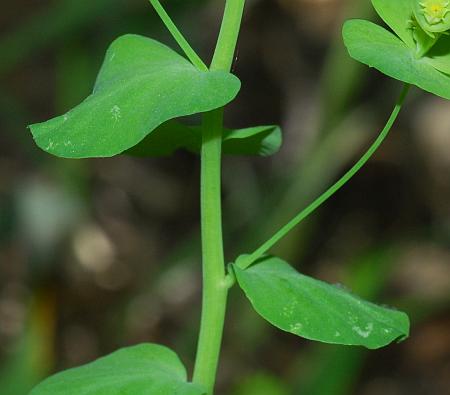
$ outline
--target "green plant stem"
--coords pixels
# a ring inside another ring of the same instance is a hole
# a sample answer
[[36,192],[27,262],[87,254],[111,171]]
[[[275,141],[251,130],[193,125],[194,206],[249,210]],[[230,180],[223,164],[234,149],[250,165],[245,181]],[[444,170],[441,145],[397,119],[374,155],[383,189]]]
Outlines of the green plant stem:
[[[203,277],[202,311],[197,351],[193,377],[193,382],[204,387],[209,395],[213,394],[216,375],[222,339],[228,289],[224,260],[222,230],[221,193],[221,158],[223,119],[223,108],[205,114],[203,120],[203,130],[201,156],[201,223],[202,245]],[[244,8],[245,0],[227,0],[218,40],[210,69],[229,71],[232,64]]]
[[245,4],[245,0],[226,0],[224,14],[220,31],[210,69],[213,70],[217,70],[230,71],[232,66],[242,19]]
[[193,379],[194,383],[203,385],[207,389],[208,394],[212,394],[214,385],[225,317],[226,302],[228,289],[225,284],[225,270],[223,248],[221,212],[221,155],[222,133],[222,111],[214,111],[205,115],[201,160],[201,223],[203,274],[203,289],[202,312],[199,339]]
[[410,86],[406,83],[386,124],[375,141],[365,153],[350,170],[349,170],[334,184],[326,191],[308,206],[300,212],[291,220],[286,224],[269,239],[252,253],[243,257],[236,262],[240,268],[245,269],[266,253],[279,241],[296,226],[313,212],[347,183],[365,164],[372,156],[386,138],[394,123],[401,109]]
[[209,69],[202,60],[190,45],[179,30],[158,0],[149,0],[151,4],[175,40],[191,62],[195,66],[202,71],[206,71]]

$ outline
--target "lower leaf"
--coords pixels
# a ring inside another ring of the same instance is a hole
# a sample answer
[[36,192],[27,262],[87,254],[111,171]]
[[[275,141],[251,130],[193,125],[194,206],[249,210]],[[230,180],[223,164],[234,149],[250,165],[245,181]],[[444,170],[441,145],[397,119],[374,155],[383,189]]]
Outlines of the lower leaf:
[[50,377],[37,386],[31,391],[30,395],[156,395],[206,395],[205,391],[198,386],[188,382],[185,368],[175,353],[166,347],[154,344],[143,344],[121,349],[107,356],[80,367],[67,370]]
[[283,330],[308,339],[329,343],[347,345],[360,345],[372,349],[382,347],[394,341],[401,341],[409,335],[409,319],[405,313],[395,310],[379,306],[363,300],[338,286],[334,286],[299,273],[287,263],[276,257],[264,257],[252,266],[244,270],[236,264],[232,265],[238,284],[243,290],[257,312],[264,318],[275,326]]
[[[184,149],[194,153],[199,153],[201,148],[202,130],[200,126],[187,126],[177,121],[171,120],[161,125],[138,144],[125,152],[126,154],[143,157],[156,156],[165,156],[170,155],[180,149]],[[242,129],[224,129],[223,134],[223,153],[233,155],[251,155],[268,156],[277,152],[281,146],[282,140],[281,130],[278,126],[272,125],[266,126],[259,126]]]

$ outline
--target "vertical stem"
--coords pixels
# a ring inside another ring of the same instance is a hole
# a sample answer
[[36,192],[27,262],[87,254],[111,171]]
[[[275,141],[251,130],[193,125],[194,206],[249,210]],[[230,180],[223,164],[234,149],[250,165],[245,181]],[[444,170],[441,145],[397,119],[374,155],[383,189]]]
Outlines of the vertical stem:
[[[203,274],[203,286],[202,309],[199,338],[193,378],[194,383],[202,385],[207,391],[208,395],[213,394],[224,324],[228,289],[225,278],[226,274],[224,260],[222,230],[221,193],[221,158],[223,119],[223,108],[205,114],[203,120],[203,130],[201,156],[201,223]],[[229,71],[232,64],[243,12],[245,0],[226,0],[225,9],[219,36],[210,69],[215,70]]]
[[243,12],[245,4],[245,0],[226,0],[226,2],[223,19],[211,66],[211,70],[219,70],[230,71],[232,65],[242,19]]
[[205,114],[201,159],[201,222],[203,273],[203,290],[201,323],[193,381],[206,387],[208,394],[212,394],[214,386],[221,344],[225,314],[227,294],[227,287],[225,283],[225,270],[223,250],[221,215],[221,161],[222,123],[223,113],[221,109]]

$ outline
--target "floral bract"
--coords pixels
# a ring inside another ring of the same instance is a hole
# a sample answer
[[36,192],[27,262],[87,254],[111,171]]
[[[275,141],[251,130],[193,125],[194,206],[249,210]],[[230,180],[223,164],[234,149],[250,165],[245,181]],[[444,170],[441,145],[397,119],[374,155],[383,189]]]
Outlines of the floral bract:
[[448,7],[449,1],[444,0],[436,1],[430,0],[432,1],[424,1],[418,4],[422,7],[422,11],[428,23],[432,25],[437,24],[443,22],[445,17],[449,11]]
[[450,0],[413,0],[413,7],[414,15],[422,29],[427,32],[444,32],[450,29]]
[[450,0],[372,0],[372,4],[382,19],[393,31],[395,35],[380,26],[365,20],[350,20],[345,23],[343,31],[344,41],[351,56],[355,59],[393,78],[415,85],[424,90],[450,100],[450,97],[450,22]]

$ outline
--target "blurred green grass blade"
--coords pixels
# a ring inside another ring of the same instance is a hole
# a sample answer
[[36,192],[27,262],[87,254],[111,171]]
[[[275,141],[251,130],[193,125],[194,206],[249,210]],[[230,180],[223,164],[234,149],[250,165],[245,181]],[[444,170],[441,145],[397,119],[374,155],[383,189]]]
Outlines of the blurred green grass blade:
[[232,395],[291,395],[285,383],[279,378],[263,372],[259,372],[245,378],[242,382],[238,384],[232,393]]
[[[360,77],[365,77],[364,68],[362,64],[355,62],[349,57],[343,44],[341,35],[338,34],[333,38],[332,45],[327,55],[321,76],[320,85],[320,99],[319,108],[320,112],[318,132],[318,136],[328,135],[352,109],[349,108],[352,100],[359,92],[362,88],[364,80]],[[372,19],[375,13],[373,7],[368,1],[352,0],[347,0],[342,17],[342,21],[356,16],[366,19]],[[335,70],[339,70],[338,74]]]
[[51,294],[38,294],[35,301],[30,306],[26,329],[18,341],[17,347],[9,359],[2,363],[0,371],[0,391],[2,395],[26,395],[36,383],[40,381],[50,371],[53,364],[53,354],[52,350],[53,346],[54,326],[54,301]]
[[74,42],[66,45],[62,48],[58,48],[57,57],[56,70],[55,103],[54,107],[56,112],[60,113],[64,112],[78,104],[87,96],[91,93],[93,82],[95,79],[97,71],[97,66],[90,55],[88,50],[78,42]]
[[47,8],[32,16],[14,31],[8,33],[0,39],[0,53],[2,54],[0,64],[0,75],[9,71],[28,57],[39,52],[42,48],[50,43],[62,43],[67,35],[75,31],[85,25],[97,20],[99,16],[105,13],[111,14],[116,11],[117,7],[124,0],[98,0],[86,1],[56,0]]

